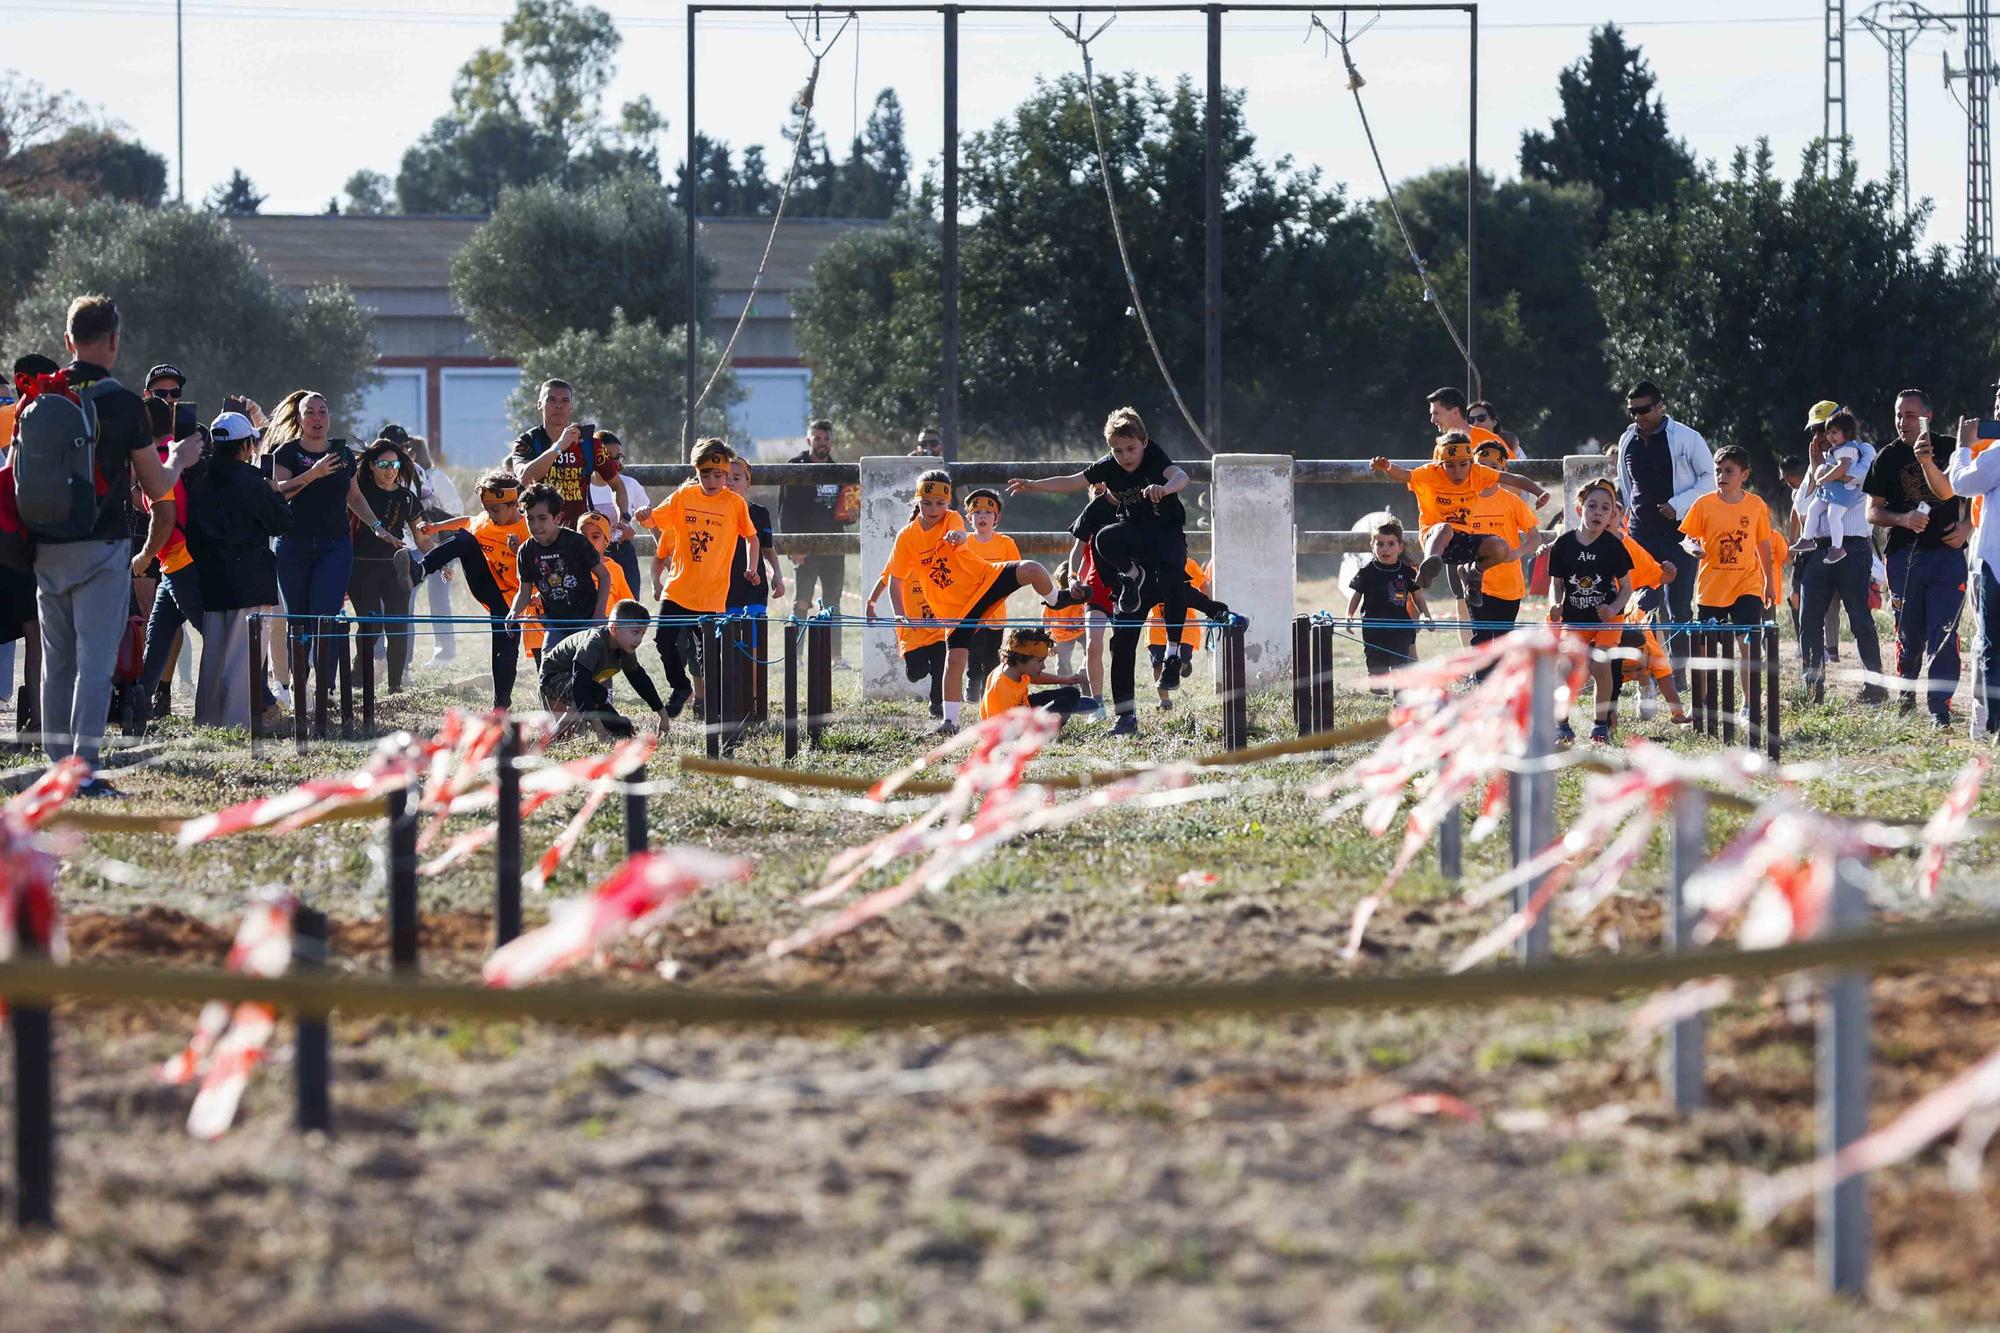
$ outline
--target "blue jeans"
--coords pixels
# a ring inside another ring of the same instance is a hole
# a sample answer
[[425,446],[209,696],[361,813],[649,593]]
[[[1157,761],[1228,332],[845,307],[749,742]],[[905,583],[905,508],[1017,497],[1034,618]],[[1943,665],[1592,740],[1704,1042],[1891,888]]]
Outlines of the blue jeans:
[[2000,732],[2000,581],[1990,567],[1980,560],[1979,565],[1981,584],[1981,652],[1986,700],[1985,726],[1989,735]]
[[287,615],[298,617],[339,615],[345,601],[353,564],[353,543],[350,537],[296,537],[288,535],[279,538],[276,548],[277,576]]
[[189,565],[164,577],[156,594],[147,626],[142,675],[139,685],[140,698],[149,704],[164,674],[176,634],[185,627],[199,629],[203,622],[204,609],[194,566]]
[[1898,672],[1905,681],[1914,681],[1926,675],[1931,683],[1927,707],[1934,716],[1945,717],[1961,671],[1957,632],[1967,585],[1966,553],[1962,550],[1911,547],[1888,558],[1893,583],[1900,582],[1901,607],[1896,618]]

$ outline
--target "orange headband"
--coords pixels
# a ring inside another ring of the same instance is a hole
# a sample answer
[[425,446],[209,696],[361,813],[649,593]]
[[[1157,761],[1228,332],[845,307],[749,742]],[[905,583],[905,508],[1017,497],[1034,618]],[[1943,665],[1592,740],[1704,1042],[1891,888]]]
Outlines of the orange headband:
[[1031,657],[1038,659],[1046,659],[1050,651],[1050,643],[1037,639],[1015,641],[1007,647],[1006,651],[1012,655]]
[[707,465],[716,464],[726,470],[731,460],[730,452],[725,447],[712,445],[698,453],[693,463],[698,472]]
[[1433,459],[1439,463],[1474,458],[1474,452],[1470,443],[1465,441],[1448,441],[1440,440],[1434,446]]
[[521,493],[519,487],[494,487],[485,489],[480,492],[482,496],[497,504],[505,504],[515,502]]
[[989,511],[999,515],[1001,511],[1001,506],[993,497],[983,495],[968,499],[965,507],[968,513]]
[[952,498],[953,491],[950,483],[932,480],[920,482],[918,488],[918,498],[940,500],[949,503]]

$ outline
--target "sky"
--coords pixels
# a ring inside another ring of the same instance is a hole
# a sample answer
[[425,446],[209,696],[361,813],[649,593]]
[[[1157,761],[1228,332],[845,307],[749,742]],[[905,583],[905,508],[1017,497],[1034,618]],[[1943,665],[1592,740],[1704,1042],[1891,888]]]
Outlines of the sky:
[[[264,212],[321,212],[357,168],[394,175],[402,153],[448,105],[452,75],[477,47],[495,44],[512,0],[362,0],[184,0],[186,193],[198,200],[239,166],[268,197]],[[1557,74],[1585,51],[1590,26],[1613,19],[1644,49],[1667,103],[1670,127],[1702,157],[1726,162],[1736,147],[1766,136],[1787,175],[1822,125],[1822,10],[1818,0],[1685,0],[1670,7],[1627,0],[1488,0],[1480,8],[1478,148],[1481,166],[1512,176],[1523,130],[1544,127],[1557,109]],[[173,193],[176,132],[174,0],[0,0],[0,69],[15,63],[6,51],[89,51],[88,60],[29,61],[36,76],[81,79],[67,87],[168,158]],[[1306,15],[1239,13],[1224,18],[1224,82],[1248,89],[1247,120],[1264,156],[1288,155],[1366,198],[1381,193],[1335,52],[1307,36]],[[1397,179],[1465,159],[1468,133],[1467,32],[1463,13],[1388,13],[1352,46],[1387,169]],[[933,12],[863,15],[826,56],[818,100],[820,123],[838,154],[881,87],[898,89],[915,158],[935,161],[942,142],[940,21]],[[702,14],[697,46],[699,128],[738,147],[761,142],[776,160],[791,95],[804,83],[811,59],[782,15]],[[1080,68],[1078,52],[1040,13],[965,16],[961,22],[961,129],[992,124],[1044,79]],[[1928,33],[1910,53],[1910,146],[1913,195],[1935,200],[1929,239],[1954,244],[1963,230],[1964,115],[1941,80],[1945,52],[1962,65],[1962,36]],[[687,129],[685,6],[603,0],[625,38],[608,106],[646,94],[670,120],[661,160],[679,163]],[[1202,15],[1124,14],[1092,48],[1101,70],[1137,70],[1165,82],[1204,71]],[[1858,27],[1848,35],[1848,129],[1863,173],[1885,174],[1889,160],[1886,52]]]

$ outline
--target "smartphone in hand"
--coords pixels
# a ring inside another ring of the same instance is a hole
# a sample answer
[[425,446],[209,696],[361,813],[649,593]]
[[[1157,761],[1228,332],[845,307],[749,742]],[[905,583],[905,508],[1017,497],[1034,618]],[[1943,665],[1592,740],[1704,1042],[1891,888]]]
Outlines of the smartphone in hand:
[[223,409],[224,412],[247,413],[247,399],[240,396],[231,395],[225,397]]
[[199,413],[197,404],[183,400],[175,403],[173,438],[176,442],[196,433],[199,428]]

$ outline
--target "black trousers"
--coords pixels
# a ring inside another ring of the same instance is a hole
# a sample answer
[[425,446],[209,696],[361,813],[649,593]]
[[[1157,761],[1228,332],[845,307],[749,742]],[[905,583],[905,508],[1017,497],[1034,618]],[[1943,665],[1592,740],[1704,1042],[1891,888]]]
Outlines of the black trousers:
[[974,703],[983,698],[985,684],[992,671],[998,667],[1004,640],[1003,629],[982,627],[972,631],[963,697],[966,702]]
[[[700,627],[680,624],[661,624],[656,628],[655,643],[660,655],[666,680],[672,690],[691,690],[690,665],[695,672],[701,671],[700,650]],[[688,609],[670,600],[662,600],[658,612],[658,617],[668,620],[681,620],[706,614]]]
[[929,700],[933,716],[941,716],[948,647],[942,640],[912,650],[903,656],[906,678],[912,683],[929,678]]
[[402,690],[411,652],[410,627],[406,624],[380,624],[381,618],[408,616],[410,585],[396,559],[379,559],[356,557],[350,571],[348,592],[357,616],[377,621],[358,625],[356,648],[357,653],[373,655],[377,641],[386,634],[388,638],[388,689],[393,692]]
[[490,654],[495,708],[509,708],[517,676],[521,637],[520,630],[506,627],[505,619],[509,604],[494,578],[483,548],[475,537],[462,529],[452,531],[423,556],[421,566],[427,575],[434,574],[455,562],[463,571],[467,588],[493,619]]
[[1851,536],[1843,542],[1846,558],[1830,566],[1825,564],[1819,549],[1809,553],[1802,574],[1802,623],[1806,628],[1800,640],[1801,663],[1808,682],[1823,676],[1826,650],[1820,635],[1812,631],[1823,623],[1836,597],[1845,609],[1856,648],[1864,669],[1879,676],[1881,669],[1879,641],[1872,613],[1868,606],[1868,591],[1872,570],[1872,549],[1866,536]]
[[1122,716],[1136,714],[1134,698],[1137,651],[1145,627],[1137,622],[1127,624],[1114,621],[1109,636],[1110,663],[1109,668],[1109,683],[1115,712]]

